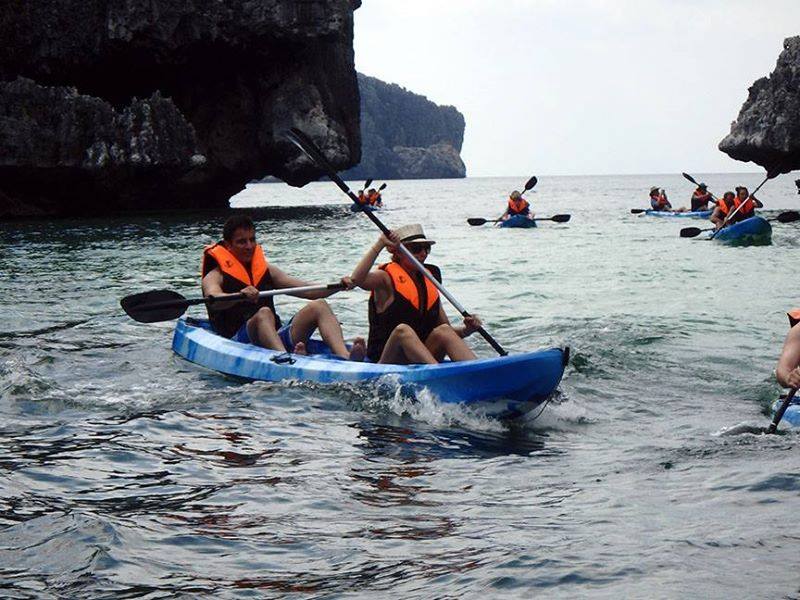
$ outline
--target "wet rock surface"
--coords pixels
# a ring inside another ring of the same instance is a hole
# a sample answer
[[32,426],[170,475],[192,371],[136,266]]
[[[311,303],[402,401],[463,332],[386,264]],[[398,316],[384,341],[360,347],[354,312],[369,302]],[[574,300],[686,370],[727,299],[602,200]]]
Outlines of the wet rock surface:
[[771,174],[786,173],[800,168],[800,36],[786,39],[775,69],[769,76],[758,80],[751,86],[748,98],[731,127],[731,132],[719,144],[718,148],[736,160],[751,161],[762,166]]
[[300,127],[313,138],[336,168],[347,168],[360,160],[359,100],[352,48],[353,11],[361,2],[346,0],[284,0],[213,2],[208,1],[148,0],[38,1],[12,0],[0,5],[0,151],[0,217],[98,214],[135,210],[227,207],[228,199],[252,179],[273,175],[299,186],[321,175],[282,135],[290,127]]

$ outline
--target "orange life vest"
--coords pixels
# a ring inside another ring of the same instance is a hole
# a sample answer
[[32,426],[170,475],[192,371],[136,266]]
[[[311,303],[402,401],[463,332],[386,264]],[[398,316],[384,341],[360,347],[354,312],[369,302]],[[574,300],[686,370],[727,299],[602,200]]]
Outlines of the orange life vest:
[[[373,293],[370,297],[368,308],[369,330],[367,349],[367,357],[374,362],[379,361],[388,338],[398,325],[403,324],[410,326],[420,338],[424,342],[438,324],[441,304],[438,290],[428,279],[424,277],[424,287],[398,263],[394,262],[378,266],[390,276],[394,292],[394,299],[382,312],[378,312]],[[436,265],[426,265],[426,269],[439,281],[441,281],[441,273]],[[424,307],[420,296],[424,293],[425,298]]]
[[[204,248],[201,266],[201,276],[203,277],[215,267],[219,267],[223,274],[231,277],[247,286],[251,285],[255,287],[269,270],[268,262],[260,245],[256,245],[251,264],[250,272],[231,252],[220,243]],[[213,257],[213,261],[208,260]]]
[[373,206],[377,205],[380,202],[381,198],[380,193],[376,193],[369,195],[368,200],[369,204]]
[[509,198],[508,205],[508,214],[514,216],[512,215],[526,214],[529,210],[530,204],[523,198],[516,199]]
[[[201,266],[202,278],[215,268],[219,268],[223,277],[221,288],[224,293],[236,293],[251,285],[262,291],[274,288],[267,260],[260,245],[256,246],[249,271],[221,242],[204,248]],[[215,332],[224,337],[232,337],[246,321],[252,317],[261,307],[267,307],[274,313],[277,328],[281,326],[281,321],[275,309],[273,296],[259,299],[258,303],[242,302],[231,304],[228,308],[212,310],[210,305],[207,305],[209,319]]]
[[[378,267],[384,270],[390,275],[395,292],[398,293],[411,303],[415,309],[420,310],[420,304],[419,291],[414,281],[404,268],[395,262],[392,262]],[[424,280],[426,288],[427,305],[423,311],[428,311],[435,305],[439,298],[439,293],[437,288],[426,277]]]
[[[719,200],[718,207],[726,218],[730,212],[736,210],[743,202],[736,196],[730,204],[724,198]],[[745,202],[743,207],[736,213],[736,218],[741,220],[750,216],[754,213],[755,205],[750,197]]]

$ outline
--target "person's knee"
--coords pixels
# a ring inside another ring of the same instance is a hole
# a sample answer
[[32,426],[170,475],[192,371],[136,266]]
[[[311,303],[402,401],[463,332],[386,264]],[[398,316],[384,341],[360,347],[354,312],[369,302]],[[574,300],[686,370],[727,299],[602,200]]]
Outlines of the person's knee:
[[416,332],[408,324],[401,323],[395,327],[391,335],[402,340],[411,338],[412,336],[416,336]]
[[258,326],[265,326],[275,328],[275,316],[273,312],[270,308],[266,307],[261,307],[252,318]]
[[450,324],[442,324],[435,327],[431,334],[435,339],[445,339],[453,337],[453,336],[458,337],[458,335]]

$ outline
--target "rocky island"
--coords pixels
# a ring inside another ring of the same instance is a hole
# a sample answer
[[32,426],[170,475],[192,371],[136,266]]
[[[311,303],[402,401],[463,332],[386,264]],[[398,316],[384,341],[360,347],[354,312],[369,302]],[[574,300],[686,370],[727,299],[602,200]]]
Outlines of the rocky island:
[[800,36],[786,39],[775,69],[770,76],[759,79],[749,88],[749,96],[731,127],[731,132],[719,143],[719,149],[737,160],[754,162],[762,166],[771,174],[786,173],[800,168]]
[[231,196],[243,189],[247,181],[272,175],[299,186],[321,175],[282,135],[287,128],[299,127],[311,135],[335,167],[343,170],[360,162],[359,96],[353,57],[353,13],[361,0],[278,0],[187,3],[180,0],[11,0],[0,5],[0,197],[0,218],[39,215],[96,215],[131,210],[226,207]]
[[389,84],[369,76],[357,74],[361,98],[361,120],[362,160],[360,164],[343,175],[348,179],[365,179],[370,178],[393,179],[448,178],[461,178],[466,176],[466,168],[460,156],[465,128],[464,116],[453,106],[438,106],[423,96],[411,92],[395,84]]

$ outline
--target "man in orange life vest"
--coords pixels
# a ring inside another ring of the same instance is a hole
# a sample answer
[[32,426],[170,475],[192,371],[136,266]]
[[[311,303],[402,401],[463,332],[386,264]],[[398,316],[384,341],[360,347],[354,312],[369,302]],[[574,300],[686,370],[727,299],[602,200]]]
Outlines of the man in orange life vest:
[[[259,291],[311,285],[306,282],[288,275],[274,265],[269,264],[260,245],[256,243],[255,226],[251,218],[245,215],[234,215],[227,220],[223,229],[223,241],[204,249],[202,265],[202,288],[204,296],[221,296],[244,293],[249,300],[234,302],[218,302],[208,306],[209,317],[214,331],[220,335],[244,343],[249,343],[275,350],[305,354],[305,345],[313,331],[318,329],[322,338],[336,355],[342,358],[362,359],[365,347],[363,338],[356,338],[350,352],[345,345],[340,325],[327,303],[321,299],[336,292],[327,290],[298,294],[302,297],[313,300],[300,309],[289,322],[283,326],[276,312],[272,297],[258,298]],[[350,277],[343,277],[341,281],[348,289],[353,287]]]
[[[442,307],[438,291],[396,247],[400,241],[419,262],[424,263],[434,242],[426,237],[420,224],[402,226],[394,231],[390,239],[382,235],[365,254],[351,275],[353,283],[371,292],[368,311],[370,329],[367,345],[367,358],[373,362],[403,364],[416,363],[435,364],[448,356],[452,361],[475,360],[475,355],[463,339],[481,327],[480,319],[475,316],[465,318],[463,327],[453,328]],[[392,261],[370,270],[383,248],[388,248],[392,255]],[[440,282],[442,277],[439,268],[433,265],[426,265],[426,269]]]
[[380,192],[373,188],[369,188],[367,195],[367,199],[370,206],[377,207],[382,207],[382,198]]
[[720,229],[728,216],[734,212],[740,205],[745,204],[725,225],[729,225],[754,216],[755,212],[755,208],[760,208],[764,206],[758,199],[750,195],[747,187],[737,187],[735,196],[733,192],[726,192],[709,219],[715,224],[717,229]]
[[534,218],[535,214],[531,209],[529,203],[524,199],[519,191],[514,190],[510,195],[506,209],[499,219],[504,221],[514,216],[521,215],[530,219]]
[[784,387],[795,388],[800,387],[800,327],[795,326],[800,320],[800,309],[795,308],[787,313],[790,324],[790,330],[785,339],[784,345],[776,369],[776,377],[779,384]]

